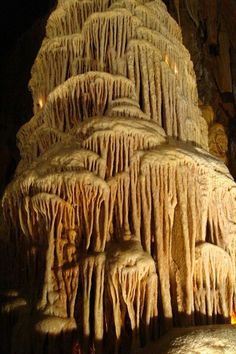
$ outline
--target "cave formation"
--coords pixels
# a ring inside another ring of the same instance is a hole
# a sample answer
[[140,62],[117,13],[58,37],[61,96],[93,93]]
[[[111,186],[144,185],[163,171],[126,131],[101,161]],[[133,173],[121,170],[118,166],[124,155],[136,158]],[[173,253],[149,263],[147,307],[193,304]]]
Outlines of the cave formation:
[[[128,353],[158,338],[173,327],[229,323],[232,314],[236,309],[236,226],[236,185],[223,161],[208,152],[208,126],[199,107],[196,79],[189,53],[183,44],[180,27],[168,13],[165,4],[160,0],[151,1],[121,0],[61,0],[47,21],[46,35],[33,66],[30,84],[34,105],[34,117],[21,128],[17,135],[21,158],[12,181],[6,189],[3,198],[3,210],[8,229],[10,246],[9,261],[12,267],[12,280],[16,288],[6,291],[2,311],[8,320],[8,327],[12,334],[11,353],[36,353]],[[27,338],[23,343],[21,336],[27,331]]]

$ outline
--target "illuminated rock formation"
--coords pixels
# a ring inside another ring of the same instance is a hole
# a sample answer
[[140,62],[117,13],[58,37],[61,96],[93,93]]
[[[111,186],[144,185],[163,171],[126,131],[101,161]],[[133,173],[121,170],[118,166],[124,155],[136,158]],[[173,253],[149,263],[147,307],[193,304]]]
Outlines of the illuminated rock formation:
[[8,223],[12,247],[19,263],[15,276],[20,279],[18,291],[26,301],[32,330],[43,338],[49,338],[48,353],[54,344],[50,342],[50,333],[64,340],[65,332],[72,333],[66,348],[71,348],[72,334],[84,353],[94,350],[101,353],[129,352],[155,338],[173,326],[216,323],[229,320],[236,303],[235,287],[236,253],[235,227],[236,223],[235,184],[223,163],[208,153],[208,127],[198,107],[196,80],[189,54],[182,44],[180,28],[170,16],[161,0],[151,1],[68,0],[59,2],[57,8],[48,19],[45,39],[34,63],[30,85],[34,102],[34,117],[20,129],[17,136],[22,158],[13,181],[6,189],[3,200],[5,218]]
[[215,123],[210,127],[209,132],[209,151],[220,159],[226,163],[227,163],[228,142],[228,138],[225,129],[223,125],[219,123]]

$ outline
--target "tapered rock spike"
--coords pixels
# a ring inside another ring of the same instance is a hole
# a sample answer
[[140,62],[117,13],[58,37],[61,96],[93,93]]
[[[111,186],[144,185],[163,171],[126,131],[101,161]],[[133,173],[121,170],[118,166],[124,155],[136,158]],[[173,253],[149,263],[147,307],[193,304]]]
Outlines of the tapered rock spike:
[[[28,310],[26,317],[32,324],[30,337],[34,338],[36,332],[42,343],[26,343],[23,352],[56,353],[56,343],[66,343],[66,350],[72,353],[72,342],[75,338],[81,353],[95,352],[104,354],[131,352],[175,325],[185,325],[226,322],[236,307],[236,186],[225,165],[208,152],[208,127],[199,110],[196,79],[189,53],[183,45],[181,31],[161,0],[59,0],[57,8],[49,17],[46,28],[46,35],[33,66],[30,84],[34,105],[34,117],[20,129],[17,136],[21,157],[14,179],[6,189],[3,198],[3,209],[9,232],[9,244],[14,260],[9,257],[8,263],[12,264],[14,285],[19,284]],[[17,333],[12,340],[17,344]]]

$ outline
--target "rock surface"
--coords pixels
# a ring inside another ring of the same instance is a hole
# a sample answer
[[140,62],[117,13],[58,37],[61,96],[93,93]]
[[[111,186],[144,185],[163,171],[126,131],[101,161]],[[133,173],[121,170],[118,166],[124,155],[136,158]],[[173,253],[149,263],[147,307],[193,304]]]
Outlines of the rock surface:
[[[235,184],[225,165],[208,152],[208,126],[199,109],[196,79],[189,53],[183,45],[180,27],[170,16],[162,0],[150,1],[95,0],[89,1],[70,0],[58,2],[58,8],[49,17],[44,41],[33,66],[30,83],[34,104],[34,116],[17,134],[21,156],[15,177],[6,189],[3,198],[3,208],[9,234],[14,283],[29,308],[28,325],[34,317],[34,325],[28,337],[40,336],[40,343],[50,353],[54,351],[52,334],[57,336],[58,341],[68,341],[68,351],[72,346],[74,336],[85,354],[92,350],[98,353],[131,352],[174,326],[186,326],[227,322],[236,306],[236,241],[235,237],[236,213]],[[26,348],[34,346],[33,341]],[[35,343],[35,350],[41,352]],[[13,338],[16,347],[17,338]]]
[[236,326],[230,325],[216,325],[214,326],[204,326],[187,328],[177,328],[171,331],[166,335],[157,343],[147,346],[147,348],[137,351],[136,354],[152,354],[156,353],[161,354],[221,354],[234,354],[236,351]]

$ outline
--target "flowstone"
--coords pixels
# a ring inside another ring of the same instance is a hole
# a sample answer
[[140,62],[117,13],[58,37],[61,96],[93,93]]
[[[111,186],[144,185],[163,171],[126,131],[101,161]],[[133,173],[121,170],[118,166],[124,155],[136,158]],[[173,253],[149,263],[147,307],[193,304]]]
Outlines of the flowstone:
[[[5,293],[4,316],[16,323],[12,333],[12,341],[6,352],[33,353],[130,353],[174,327],[229,322],[231,315],[236,309],[236,185],[223,162],[208,153],[208,126],[198,106],[196,79],[189,53],[183,45],[180,27],[170,16],[162,1],[110,0],[61,0],[47,21],[46,36],[33,66],[30,83],[34,104],[34,117],[20,129],[17,136],[21,157],[14,179],[6,189],[3,199],[4,216],[8,226],[10,255],[8,261],[12,271],[10,286],[15,285],[17,292]],[[23,344],[22,337],[26,331],[29,335]]]

